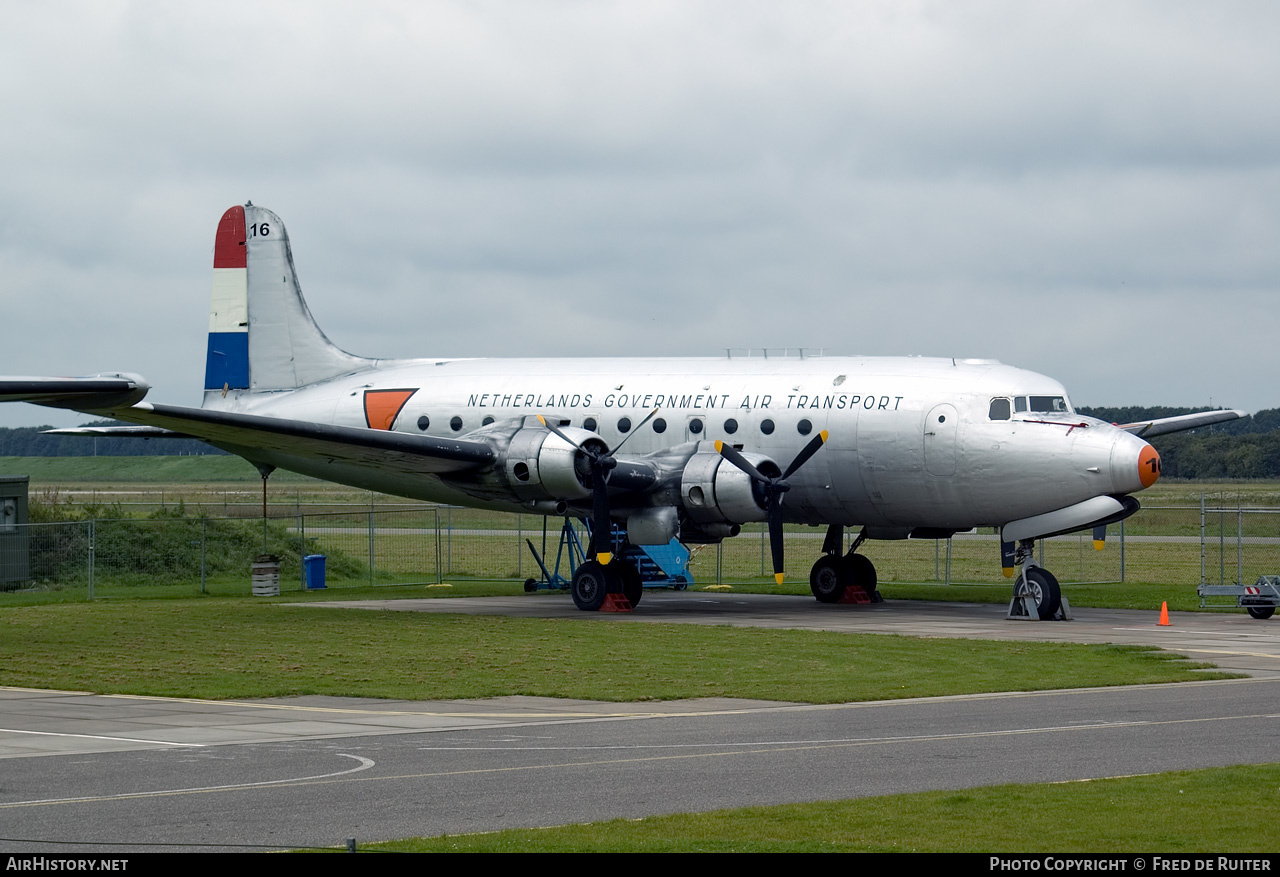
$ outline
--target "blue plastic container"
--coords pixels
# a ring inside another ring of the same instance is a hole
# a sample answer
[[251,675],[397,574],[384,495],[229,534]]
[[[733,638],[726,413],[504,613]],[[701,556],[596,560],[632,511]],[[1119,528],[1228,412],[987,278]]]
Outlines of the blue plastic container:
[[325,576],[326,555],[308,555],[304,557],[304,568],[306,587],[308,589],[326,589]]

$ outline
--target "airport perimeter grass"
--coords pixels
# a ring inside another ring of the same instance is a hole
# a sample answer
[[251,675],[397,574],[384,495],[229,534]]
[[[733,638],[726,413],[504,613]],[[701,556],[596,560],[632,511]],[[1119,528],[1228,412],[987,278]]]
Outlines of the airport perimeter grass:
[[0,683],[8,686],[208,698],[244,698],[316,694],[425,700],[523,695],[614,701],[723,697],[826,703],[1013,690],[1034,690],[1222,678],[1175,654],[1141,647],[999,642],[720,627],[522,619],[334,609],[220,599],[17,606],[0,613]]
[[1280,806],[1280,765],[1269,764],[1056,784],[1014,785],[654,817],[558,827],[403,840],[382,844],[362,845],[361,849],[427,852],[981,852],[1035,853],[1157,851],[1161,853],[1248,852],[1274,854],[1276,843],[1266,816]]

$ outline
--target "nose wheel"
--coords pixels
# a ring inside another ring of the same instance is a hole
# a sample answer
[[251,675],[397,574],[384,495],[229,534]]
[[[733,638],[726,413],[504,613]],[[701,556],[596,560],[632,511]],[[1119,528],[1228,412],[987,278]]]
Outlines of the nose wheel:
[[1034,563],[1034,540],[1025,540],[1018,544],[1013,560],[1019,572],[1014,584],[1012,601],[1008,618],[1028,619],[1033,611],[1038,620],[1053,620],[1061,616],[1066,620],[1071,619],[1063,601],[1059,583],[1054,575]]
[[1061,608],[1061,592],[1059,584],[1055,577],[1045,569],[1033,566],[1025,570],[1015,583],[1014,590],[1015,598],[1030,596],[1035,604],[1038,617],[1042,620],[1052,620]]

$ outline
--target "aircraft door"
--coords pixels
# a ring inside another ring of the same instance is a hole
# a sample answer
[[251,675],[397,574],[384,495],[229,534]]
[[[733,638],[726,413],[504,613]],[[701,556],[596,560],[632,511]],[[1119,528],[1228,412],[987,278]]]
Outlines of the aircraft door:
[[929,412],[925,420],[924,431],[924,453],[927,470],[933,475],[942,476],[954,475],[956,468],[956,453],[959,418],[954,406],[944,403],[936,406]]

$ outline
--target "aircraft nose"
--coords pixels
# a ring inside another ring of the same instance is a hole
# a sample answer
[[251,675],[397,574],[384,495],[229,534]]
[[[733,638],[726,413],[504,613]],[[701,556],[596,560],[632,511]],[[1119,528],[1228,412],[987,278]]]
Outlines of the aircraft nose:
[[1150,487],[1160,478],[1160,457],[1155,448],[1148,444],[1140,453],[1138,465],[1140,482],[1144,488]]
[[1136,492],[1150,487],[1155,484],[1160,475],[1160,457],[1155,448],[1145,441],[1126,433],[1113,446],[1111,470],[1114,487],[1117,492],[1124,493]]

